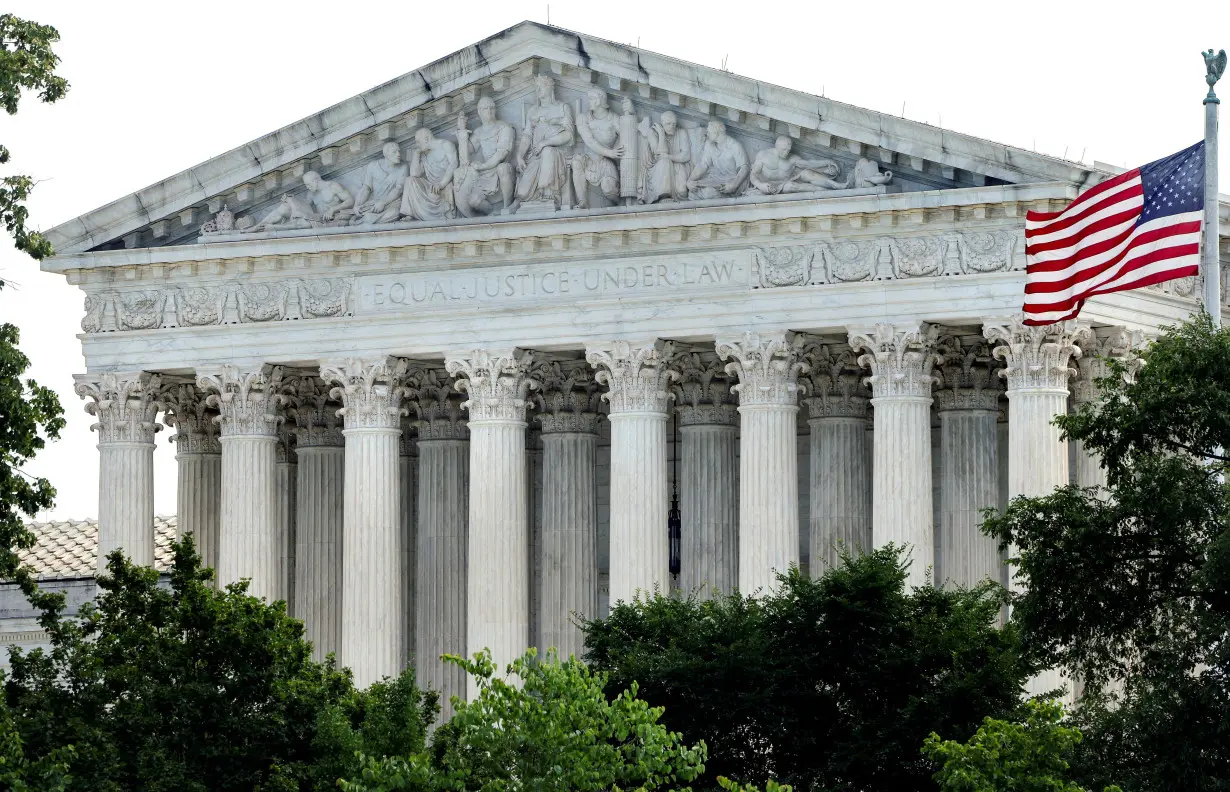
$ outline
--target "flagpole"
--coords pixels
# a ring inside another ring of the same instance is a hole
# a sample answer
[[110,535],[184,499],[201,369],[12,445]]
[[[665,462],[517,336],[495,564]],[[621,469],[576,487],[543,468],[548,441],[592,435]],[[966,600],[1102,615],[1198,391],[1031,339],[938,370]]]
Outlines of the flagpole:
[[1216,328],[1221,326],[1221,275],[1219,248],[1218,159],[1218,109],[1220,102],[1214,91],[1214,86],[1224,71],[1226,64],[1226,54],[1224,50],[1215,55],[1211,48],[1203,54],[1206,65],[1206,81],[1208,85],[1208,93],[1204,99],[1205,119],[1204,139],[1205,147],[1204,238],[1202,257],[1202,271],[1204,275],[1204,305]]

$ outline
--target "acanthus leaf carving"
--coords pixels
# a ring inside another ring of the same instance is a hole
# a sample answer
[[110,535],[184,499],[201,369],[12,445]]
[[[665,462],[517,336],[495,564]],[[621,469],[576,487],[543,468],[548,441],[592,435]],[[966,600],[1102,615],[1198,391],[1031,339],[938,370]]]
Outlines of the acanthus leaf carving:
[[146,372],[130,372],[126,373],[106,372],[95,377],[84,375],[77,378],[74,389],[79,397],[90,400],[85,404],[85,411],[99,420],[90,429],[99,432],[99,443],[153,443],[155,433],[163,428],[155,422],[157,414],[163,407],[159,399],[160,395],[161,379],[159,375]]
[[538,382],[530,376],[529,371],[533,358],[531,353],[518,350],[493,350],[481,349],[445,356],[445,370],[456,378],[455,387],[469,397],[462,405],[467,411],[471,427],[477,422],[524,422],[528,393],[538,387]]
[[338,413],[343,417],[345,429],[387,429],[400,430],[401,419],[407,410],[401,405],[406,392],[404,380],[409,368],[407,361],[399,358],[370,359],[350,358],[343,360],[325,362],[321,367],[320,376],[324,382],[334,386],[330,391],[330,398],[343,404]]
[[288,400],[286,412],[294,425],[291,430],[295,436],[297,447],[343,446],[342,422],[338,414],[343,405],[331,397],[332,388],[318,376],[295,376],[288,379],[286,389]]
[[1124,364],[1123,379],[1129,382],[1133,380],[1143,362],[1140,353],[1148,343],[1147,337],[1141,330],[1130,331],[1120,326],[1091,331],[1091,335],[1081,345],[1082,354],[1076,359],[1076,374],[1071,380],[1071,389],[1074,402],[1080,404],[1098,401],[1101,397],[1100,380],[1112,374],[1111,360]]
[[417,431],[419,440],[464,440],[468,438],[468,425],[461,408],[462,400],[455,392],[452,379],[442,368],[411,367],[406,374],[404,392],[409,410],[413,411],[416,417],[412,424]]
[[206,405],[218,411],[218,421],[223,439],[230,436],[277,436],[278,427],[284,419],[279,410],[287,399],[282,392],[282,367],[266,365],[246,370],[237,366],[227,364],[217,374],[200,374],[197,379],[197,388],[209,392]]
[[1067,391],[1069,379],[1075,372],[1069,363],[1082,355],[1078,342],[1090,338],[1091,329],[1073,319],[1042,326],[1025,325],[1020,316],[1006,323],[989,323],[984,326],[984,336],[995,345],[993,355],[1006,364],[999,374],[1006,379],[1008,390],[1042,390]]
[[763,333],[748,331],[738,338],[726,339],[719,338],[715,344],[717,355],[723,360],[734,358],[726,366],[727,374],[739,380],[731,389],[738,395],[740,407],[755,405],[796,405],[799,390],[798,375],[809,372],[810,366],[801,358],[805,340],[803,336],[791,332]]
[[937,378],[931,372],[939,357],[935,350],[938,332],[936,326],[898,326],[888,323],[878,323],[867,331],[850,331],[849,342],[851,349],[865,351],[859,358],[859,365],[871,369],[872,375],[865,380],[872,387],[873,399],[892,398],[930,398],[932,387]]
[[804,357],[810,368],[808,381],[811,394],[804,402],[812,418],[841,417],[862,419],[868,417],[870,394],[863,382],[856,352],[845,344],[823,343],[815,339],[808,339],[803,350]]
[[622,413],[650,413],[667,414],[672,395],[669,391],[669,385],[679,379],[679,373],[669,364],[674,354],[674,345],[669,342],[656,341],[646,342],[619,341],[588,345],[586,349],[586,361],[597,370],[595,377],[598,383],[609,388],[602,396],[609,403],[612,416]]
[[221,450],[219,438],[218,413],[207,405],[207,395],[190,383],[177,383],[164,386],[159,398],[165,409],[164,424],[177,430],[173,439],[179,454],[220,454]]
[[990,345],[983,339],[966,339],[954,333],[940,336],[937,347],[939,351],[937,387],[934,396],[938,410],[998,410],[1002,391],[998,384],[1001,380],[996,374],[999,365],[992,353]]
[[589,367],[583,360],[564,361],[539,361],[532,366],[531,376],[540,384],[535,399],[538,410],[536,417],[543,433],[561,433],[566,432],[597,433],[601,416],[599,412],[601,393]]
[[685,351],[676,355],[672,363],[680,373],[680,379],[673,389],[681,424],[685,426],[700,425],[736,425],[738,421],[737,407],[731,381],[727,374],[724,362],[715,354]]

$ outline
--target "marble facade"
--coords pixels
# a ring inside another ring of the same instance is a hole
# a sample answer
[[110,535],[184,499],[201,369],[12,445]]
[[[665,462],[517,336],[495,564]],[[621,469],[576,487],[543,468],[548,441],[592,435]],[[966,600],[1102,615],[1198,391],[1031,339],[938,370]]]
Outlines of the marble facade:
[[[1059,207],[1107,173],[536,24],[529,22],[50,231],[58,256],[43,263],[85,292],[79,391],[100,422],[100,547],[152,554],[152,451],[160,415],[178,443],[180,527],[195,534],[222,582],[250,578],[254,594],[288,599],[322,655],[333,650],[363,684],[397,672],[413,656],[421,679],[448,694],[465,695],[464,680],[437,656],[489,648],[502,664],[533,643],[581,653],[576,617],[602,616],[608,603],[660,589],[768,591],[792,564],[816,573],[843,547],[858,550],[893,542],[910,547],[914,585],[1004,576],[998,550],[977,532],[977,512],[1014,494],[1037,494],[1069,480],[1068,449],[1050,423],[1097,354],[1129,354],[1120,339],[1187,316],[1200,292],[1195,279],[1089,301],[1080,323],[1031,330],[1013,320],[1022,300],[1024,212]],[[683,530],[679,578],[671,576],[666,518],[677,485]]]

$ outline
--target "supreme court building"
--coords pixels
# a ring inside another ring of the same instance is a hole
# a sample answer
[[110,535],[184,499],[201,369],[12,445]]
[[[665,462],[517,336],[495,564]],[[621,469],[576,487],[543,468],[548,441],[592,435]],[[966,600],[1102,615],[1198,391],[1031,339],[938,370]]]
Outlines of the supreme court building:
[[[1039,329],[1021,326],[1026,210],[1057,210],[1109,171],[997,144],[528,21],[57,227],[49,234],[58,254],[42,264],[83,290],[81,395],[97,421],[100,474],[98,556],[120,547],[140,563],[154,562],[153,449],[165,424],[178,449],[178,532],[191,534],[222,583],[248,578],[254,594],[287,601],[321,654],[334,651],[362,685],[397,672],[413,657],[423,684],[464,695],[462,675],[437,657],[489,647],[500,664],[534,645],[580,653],[576,616],[592,617],[644,590],[767,590],[791,564],[818,574],[845,546],[909,545],[913,584],[1007,579],[996,546],[978,531],[980,509],[1069,482],[1098,483],[1098,464],[1061,441],[1051,417],[1091,398],[1106,357],[1127,355],[1159,326],[1186,318],[1202,292],[1196,278],[1089,301],[1079,321]],[[678,546],[673,552],[667,517],[678,500]]]

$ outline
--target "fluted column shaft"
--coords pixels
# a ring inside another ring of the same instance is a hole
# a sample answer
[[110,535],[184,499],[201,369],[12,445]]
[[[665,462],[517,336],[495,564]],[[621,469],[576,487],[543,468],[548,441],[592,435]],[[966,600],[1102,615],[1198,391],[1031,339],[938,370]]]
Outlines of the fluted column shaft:
[[417,534],[416,521],[418,468],[417,443],[412,434],[412,426],[407,422],[403,422],[399,461],[401,562],[403,584],[401,588],[403,601],[402,608],[406,618],[406,624],[402,654],[408,664],[415,654],[416,622],[416,590]]
[[934,379],[931,373],[934,362],[934,334],[928,329],[880,324],[872,331],[864,333],[851,332],[850,346],[869,352],[860,358],[860,363],[871,368],[872,405],[874,409],[872,539],[875,548],[891,543],[908,548],[910,563],[907,574],[907,585],[918,586],[925,583],[934,561],[934,543],[931,440],[931,389]]
[[[1076,374],[1072,381],[1072,407],[1078,410],[1089,404],[1099,404],[1103,398],[1098,380],[1111,374],[1110,360],[1114,359],[1123,362],[1138,360],[1137,351],[1145,341],[1140,333],[1129,334],[1125,328],[1119,327],[1099,331],[1096,335],[1091,332],[1084,345],[1083,353],[1079,359]],[[1085,488],[1097,487],[1102,495],[1106,496],[1107,476],[1099,454],[1087,451],[1080,440],[1073,440],[1072,479],[1077,486]],[[1130,365],[1127,374],[1130,378],[1134,374]]]
[[356,685],[363,688],[384,677],[396,676],[404,666],[406,616],[403,611],[399,463],[403,385],[406,368],[404,360],[350,360],[322,365],[321,379],[336,386],[329,395],[342,401],[345,444],[342,555],[342,621],[339,661],[352,669]]
[[584,635],[574,622],[574,618],[596,618],[598,605],[597,496],[596,475],[598,414],[588,413],[557,416],[542,416],[543,499],[540,592],[540,648],[555,647],[562,658],[583,655]]
[[279,438],[277,472],[277,515],[279,554],[279,584],[282,588],[287,605],[288,613],[293,616],[297,615],[294,608],[295,588],[296,530],[297,470],[297,459],[290,436],[283,432]]
[[609,600],[612,605],[619,601],[631,602],[638,592],[669,591],[669,539],[664,523],[669,510],[666,429],[669,399],[668,386],[679,375],[665,363],[671,354],[669,345],[657,343],[636,344],[622,341],[587,347],[587,361],[598,370],[597,381],[609,387],[605,397],[610,405],[611,442],[610,483],[610,545]]
[[716,341],[717,354],[723,359],[733,358],[726,373],[739,378],[734,390],[738,393],[741,437],[739,484],[739,588],[746,595],[775,588],[778,576],[799,564],[799,543],[797,419],[797,375],[809,369],[800,359],[804,339],[791,333],[762,334],[749,332],[740,338]]
[[469,656],[466,639],[468,499],[470,454],[464,422],[440,418],[419,425],[418,451],[416,610],[416,676],[421,686],[439,691],[441,695],[441,718],[446,721],[452,715],[451,696],[466,696],[465,672],[439,659],[444,654]]
[[180,538],[189,534],[193,535],[197,551],[201,557],[203,566],[217,570],[222,480],[221,446],[215,436],[214,443],[218,449],[216,453],[181,452],[176,454],[177,470],[177,528]]
[[681,519],[680,575],[684,595],[694,594],[706,599],[714,591],[730,594],[739,584],[739,449],[736,411],[733,405],[681,406],[680,506]]
[[[813,416],[809,419],[810,485],[810,568],[812,577],[819,578],[827,568],[837,563],[841,548],[854,553],[870,551],[872,544],[871,488],[872,484],[869,466],[869,441],[866,418],[853,415],[831,415],[818,400],[807,400]],[[865,415],[868,406],[864,398],[857,407]]]
[[[997,582],[1000,578],[1000,556],[996,540],[981,532],[982,510],[998,506],[998,410],[993,408],[999,391],[971,392],[963,407],[942,397],[940,403],[941,439],[940,522],[937,533],[936,583],[971,586],[989,577]],[[955,399],[967,395],[955,389],[941,392],[941,396]]]
[[[467,644],[472,652],[488,648],[499,670],[523,654],[529,643],[529,513],[526,445],[526,396],[536,383],[527,376],[531,358],[511,350],[476,350],[446,358],[446,370],[458,376],[457,387],[470,396],[464,405],[469,415],[470,449],[469,540],[467,599]],[[472,678],[467,681],[470,698],[477,694],[477,685]]]
[[337,653],[341,644],[341,608],[344,504],[345,453],[343,447],[339,445],[301,446],[298,451],[296,516],[295,613],[304,623],[307,636],[313,643],[313,659],[322,660],[330,653]]
[[86,411],[99,419],[91,428],[99,433],[99,507],[97,568],[100,573],[105,571],[107,555],[119,548],[135,563],[151,567],[154,561],[153,495],[153,467],[154,435],[161,427],[154,422],[158,411],[159,377],[143,372],[125,374],[107,373],[97,378],[79,377],[75,389],[79,396],[87,398]]

